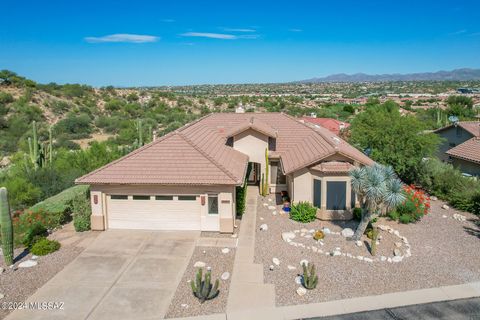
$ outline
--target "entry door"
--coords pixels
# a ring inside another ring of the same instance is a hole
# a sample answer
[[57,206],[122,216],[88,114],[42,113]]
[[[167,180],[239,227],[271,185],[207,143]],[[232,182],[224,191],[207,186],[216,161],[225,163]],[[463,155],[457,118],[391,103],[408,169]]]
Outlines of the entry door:
[[209,194],[207,200],[207,212],[202,228],[203,231],[219,231],[220,229],[219,216],[219,204],[218,195],[216,194]]

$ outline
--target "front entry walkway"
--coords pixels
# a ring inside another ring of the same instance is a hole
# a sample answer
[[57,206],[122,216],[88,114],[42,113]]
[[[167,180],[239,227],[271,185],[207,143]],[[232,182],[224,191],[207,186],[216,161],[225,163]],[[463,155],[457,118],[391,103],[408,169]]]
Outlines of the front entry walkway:
[[194,250],[196,240],[200,237],[200,232],[160,232],[125,230],[110,230],[100,234],[94,242],[72,262],[27,300],[27,302],[54,302],[63,304],[63,310],[40,310],[29,309],[17,310],[8,316],[8,320],[25,319],[49,319],[133,319],[137,320],[157,318],[163,318]]
[[238,239],[238,245],[233,268],[233,273],[229,291],[227,306],[227,314],[229,320],[242,319],[275,319],[276,315],[275,308],[275,291],[273,284],[265,284],[263,274],[263,265],[254,263],[255,240],[257,205],[259,190],[257,186],[248,186],[246,210],[242,218],[242,223]]

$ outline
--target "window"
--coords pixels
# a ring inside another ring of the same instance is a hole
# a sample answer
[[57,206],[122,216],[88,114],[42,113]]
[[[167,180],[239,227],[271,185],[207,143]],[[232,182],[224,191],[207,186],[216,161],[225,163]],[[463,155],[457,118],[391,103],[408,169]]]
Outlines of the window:
[[321,208],[321,180],[315,179],[313,180],[314,198],[313,205],[318,208]]
[[463,129],[461,127],[457,126],[456,129],[456,136],[458,137],[462,137],[462,133]]
[[276,161],[270,163],[271,171],[270,183],[279,185],[282,184],[286,184],[286,177],[283,173],[281,169],[280,162]]
[[178,200],[183,201],[194,201],[196,200],[196,196],[190,196],[186,195],[188,196],[178,196]]
[[128,200],[128,196],[126,195],[111,195],[111,199],[114,200]]
[[146,195],[134,195],[133,198],[133,200],[150,200],[150,196]]
[[327,210],[346,210],[346,181],[327,181]]
[[162,200],[166,201],[173,200],[173,196],[165,195],[158,195],[160,196],[155,196],[155,200]]
[[208,214],[218,214],[218,196],[216,195],[209,195],[208,198]]

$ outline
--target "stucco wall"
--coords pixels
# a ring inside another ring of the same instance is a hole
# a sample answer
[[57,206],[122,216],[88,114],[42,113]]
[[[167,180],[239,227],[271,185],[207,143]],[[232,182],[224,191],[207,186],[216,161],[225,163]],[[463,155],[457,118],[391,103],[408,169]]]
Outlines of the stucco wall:
[[480,176],[480,164],[476,164],[472,162],[466,161],[461,159],[453,158],[452,156],[452,165],[460,170],[461,172],[476,176]]
[[268,148],[268,137],[254,130],[250,129],[235,136],[234,139],[233,148],[243,153],[249,157],[249,161],[259,163],[261,164],[261,174],[265,174],[265,149]]
[[[455,127],[451,127],[443,130],[437,133],[440,137],[444,139],[439,146],[438,153],[438,157],[443,161],[449,161],[449,156],[445,152],[454,147],[468,140],[474,136],[459,126]],[[457,129],[459,134],[457,136]],[[449,145],[454,144],[456,145]]]
[[[108,209],[106,205],[106,196],[111,194],[124,195],[199,195],[205,197],[205,203],[201,209],[201,219],[206,219],[208,210],[207,201],[208,194],[218,194],[219,210],[219,223],[221,232],[233,232],[233,228],[235,215],[235,187],[231,186],[161,186],[139,185],[91,185],[92,217],[92,230],[101,230],[108,229]],[[101,200],[96,204],[93,203],[95,194]],[[201,202],[201,197],[197,200]]]

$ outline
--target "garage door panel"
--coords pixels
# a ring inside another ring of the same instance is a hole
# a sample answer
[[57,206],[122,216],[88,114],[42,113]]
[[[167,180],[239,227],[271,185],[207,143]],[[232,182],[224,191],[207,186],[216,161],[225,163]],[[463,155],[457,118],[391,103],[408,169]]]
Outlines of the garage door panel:
[[156,200],[153,196],[151,200],[133,200],[130,198],[126,200],[109,199],[107,204],[108,216],[108,227],[114,229],[136,229],[159,230],[200,230],[200,215],[201,207],[198,200],[193,201],[165,200]]

